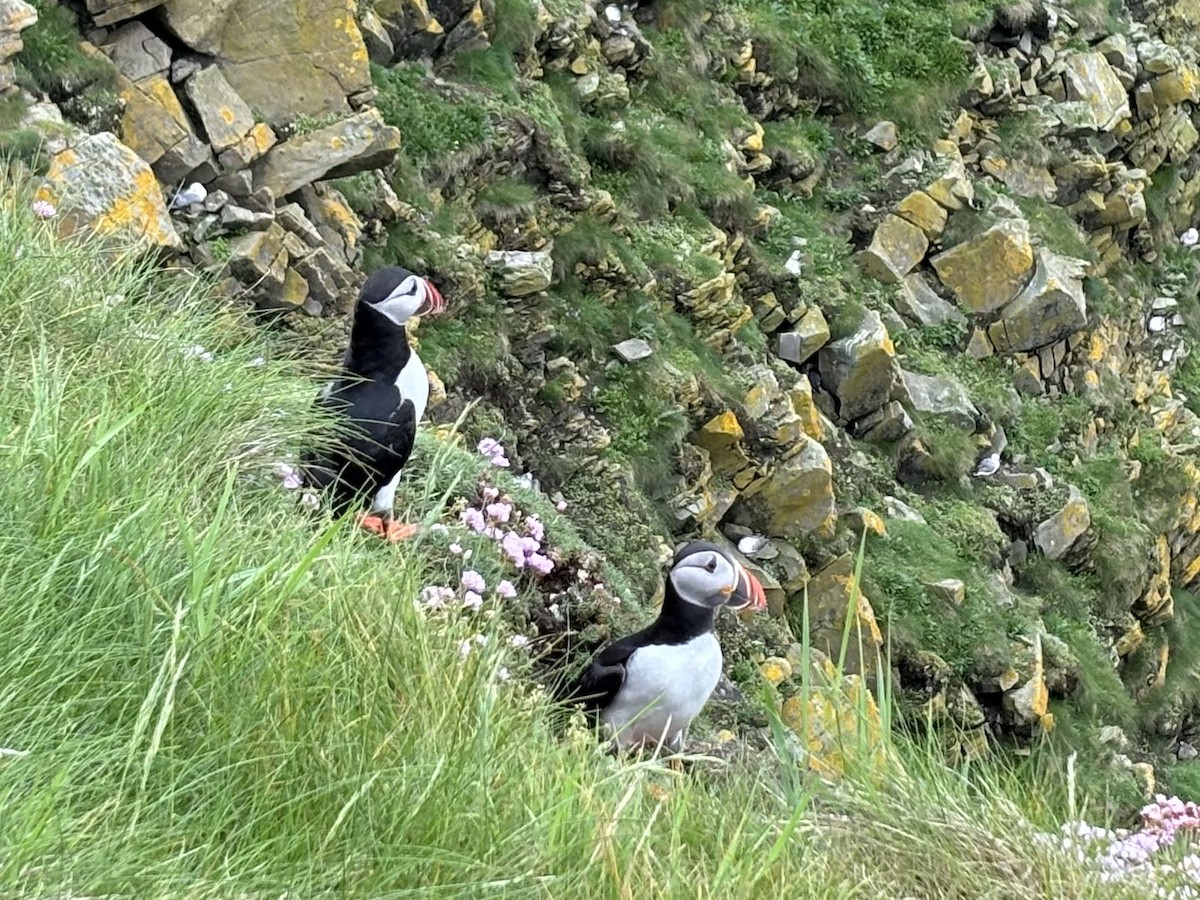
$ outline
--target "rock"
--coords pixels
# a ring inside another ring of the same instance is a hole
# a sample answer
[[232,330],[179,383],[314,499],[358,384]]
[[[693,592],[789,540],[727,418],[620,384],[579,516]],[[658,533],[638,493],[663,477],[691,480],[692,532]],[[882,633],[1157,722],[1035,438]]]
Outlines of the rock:
[[925,586],[929,589],[930,593],[954,606],[961,606],[965,600],[966,590],[965,584],[960,580],[952,578],[948,578],[935,581],[925,582]]
[[360,9],[359,27],[371,62],[381,66],[386,66],[390,65],[395,55],[394,45],[385,25],[372,8]]
[[987,358],[994,354],[994,347],[992,346],[985,330],[980,327],[973,328],[973,330],[966,349],[967,356],[975,360],[979,360]]
[[932,264],[942,282],[954,292],[960,304],[971,313],[986,314],[996,311],[1011,301],[1026,284],[1034,264],[1034,254],[1027,223],[1020,219],[1004,219],[980,235],[964,242],[932,258]]
[[650,357],[653,353],[653,349],[645,340],[634,338],[613,345],[613,349],[625,362],[633,362]]
[[[855,560],[852,554],[844,553],[813,576],[808,585],[808,604],[811,646],[834,660],[838,659],[848,611],[855,610],[855,621],[851,626],[845,664],[845,672],[870,676],[875,670],[876,652],[882,645],[883,639],[870,601],[855,583],[854,576]],[[860,645],[863,652],[859,655]]]
[[794,695],[783,701],[779,714],[782,721],[798,735],[807,767],[822,779],[838,782],[850,770],[860,777],[865,773],[882,774],[890,770],[895,763],[889,752],[882,721],[874,696],[858,675],[839,675],[827,658],[810,682],[815,686],[806,694]]
[[179,249],[182,244],[169,217],[157,179],[148,164],[109,131],[85,136],[50,158],[48,174],[34,197],[54,204],[60,210],[57,219],[61,235],[87,229],[100,236],[110,236],[119,240],[140,240],[158,248]]
[[744,431],[735,414],[731,410],[726,410],[706,422],[699,430],[695,442],[712,455],[716,455],[743,440],[745,436]]
[[1090,513],[1087,500],[1075,486],[1071,485],[1069,500],[1060,511],[1037,526],[1034,533],[1034,542],[1047,558],[1054,560],[1060,560],[1068,554],[1075,543],[1090,527]]
[[119,76],[118,84],[124,105],[120,126],[121,140],[151,166],[160,180],[169,185],[177,185],[198,167],[211,158],[209,148],[195,133],[167,78],[160,74],[152,74],[136,83]]
[[1047,731],[1053,724],[1053,718],[1048,709],[1049,693],[1045,679],[1041,635],[1037,634],[1034,639],[1034,659],[1032,672],[1028,680],[1020,686],[1007,692],[1004,697],[1004,708],[1014,715],[1019,723],[1033,725]]
[[804,435],[799,438],[787,457],[777,464],[766,477],[751,484],[743,493],[743,500],[751,510],[754,519],[762,523],[763,530],[773,536],[785,538],[809,535],[832,537],[836,517],[832,475],[832,463],[823,446],[817,441]]
[[928,239],[934,240],[942,234],[948,219],[948,212],[944,207],[936,202],[931,195],[921,189],[912,192],[897,205],[896,214],[921,229]]
[[978,412],[963,385],[949,375],[927,376],[902,370],[902,376],[913,406],[917,411],[942,418],[954,426],[968,432],[974,431]]
[[325,306],[335,306],[341,297],[342,292],[350,285],[352,274],[347,268],[332,257],[326,249],[320,248],[301,258],[289,260],[294,268],[307,281],[310,299]]
[[938,203],[950,211],[959,210],[972,203],[974,199],[974,189],[958,146],[950,141],[935,141],[932,147],[939,173],[938,177],[924,189]]
[[266,154],[277,142],[277,135],[266,123],[256,123],[244,138],[220,153],[219,162],[224,170],[234,170],[243,168]]
[[252,108],[261,113],[269,124],[280,124],[301,114],[316,117],[351,112],[347,98],[371,87],[367,51],[354,16],[352,0],[167,0],[163,10],[167,26],[190,48],[214,57],[232,88]]
[[937,466],[929,449],[915,434],[909,433],[902,438],[896,448],[896,478],[903,484],[916,487],[938,477]]
[[813,399],[811,383],[807,377],[801,377],[788,392],[794,410],[800,422],[800,426],[805,434],[812,439],[819,441],[823,439],[824,433],[821,415]]
[[986,159],[981,164],[982,169],[1008,186],[1018,196],[1029,198],[1038,198],[1051,201],[1056,197],[1058,188],[1053,176],[1047,168],[1031,164],[1019,159],[1006,159],[992,156]]
[[231,241],[228,265],[231,274],[243,284],[257,288],[265,292],[282,290],[286,279],[288,257],[284,244],[286,232],[276,223],[264,231],[250,232]]
[[1193,103],[1200,101],[1200,78],[1194,66],[1182,63],[1179,68],[1153,78],[1149,83],[1156,107],[1160,110],[1187,101]]
[[324,242],[320,233],[305,214],[303,209],[297,203],[287,203],[275,209],[275,216],[285,230],[300,237],[308,247],[315,249],[323,247]]
[[901,315],[922,326],[932,326],[950,322],[963,325],[966,321],[965,316],[953,305],[936,293],[921,274],[913,273],[902,279],[897,292],[895,302],[896,309]]
[[884,496],[884,509],[887,517],[895,520],[906,521],[924,525],[928,523],[922,515],[907,504],[893,496]]
[[857,254],[857,258],[866,273],[878,280],[887,283],[897,282],[907,274],[923,260],[928,249],[929,241],[924,231],[904,218],[894,215],[887,215],[876,229],[869,247]]
[[794,331],[780,333],[778,337],[777,354],[780,358],[797,365],[802,364],[829,341],[830,331],[824,316],[819,307],[813,306],[801,319]]
[[881,121],[871,128],[864,134],[863,139],[883,151],[890,151],[896,147],[898,142],[897,129],[895,123],[888,121]]
[[1081,279],[1087,262],[1059,255],[1040,247],[1034,276],[1016,299],[1004,309],[1001,318],[989,326],[988,333],[991,343],[998,352],[1026,351],[1051,344],[1085,327],[1087,322],[1086,302]]
[[1052,107],[1062,122],[1072,130],[1107,132],[1131,115],[1127,93],[1120,80],[1103,54],[1097,51],[1071,54],[1066,60],[1064,74],[1067,102]]
[[126,20],[159,6],[163,4],[164,0],[87,0],[87,11],[92,14],[95,24],[103,26]]
[[363,224],[342,194],[326,185],[311,185],[300,190],[300,205],[322,238],[325,247],[344,264],[355,265],[362,255],[361,241]]
[[899,401],[890,401],[887,405],[873,413],[869,414],[858,421],[857,428],[862,434],[865,440],[874,444],[885,444],[897,441],[914,429],[914,424],[907,411]]
[[852,335],[829,344],[820,351],[819,368],[823,383],[839,400],[839,415],[847,422],[878,409],[888,402],[899,379],[899,368],[896,361],[894,346],[878,313],[869,310],[858,328]]
[[553,278],[553,259],[549,251],[492,251],[487,256],[486,265],[500,276],[500,290],[508,297],[524,297],[544,291],[551,285]]
[[250,106],[231,88],[218,66],[209,66],[197,72],[185,84],[185,90],[199,117],[212,148],[219,152],[235,145],[248,135],[256,123]]
[[349,175],[388,164],[394,159],[400,146],[400,132],[395,128],[385,125],[378,111],[372,108],[310,133],[297,136],[273,148],[253,168],[256,186],[267,186],[279,197],[285,196],[308,184],[321,180]]
[[167,44],[155,35],[141,21],[132,21],[115,29],[101,48],[112,60],[122,75],[135,82],[153,75],[167,75],[171,65],[171,51]]

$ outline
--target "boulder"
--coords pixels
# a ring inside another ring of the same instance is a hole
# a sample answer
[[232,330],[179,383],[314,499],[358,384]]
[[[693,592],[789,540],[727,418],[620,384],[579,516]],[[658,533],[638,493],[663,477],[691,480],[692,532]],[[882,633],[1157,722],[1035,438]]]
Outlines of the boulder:
[[121,140],[150,165],[160,180],[169,185],[178,185],[195,169],[211,158],[210,148],[195,133],[167,78],[161,74],[152,74],[135,83],[122,76],[117,80],[124,107],[120,127]]
[[165,0],[87,0],[86,6],[95,23],[102,26],[120,22],[162,5]]
[[890,121],[880,121],[864,134],[862,139],[883,151],[890,151],[897,146],[898,138],[896,125]]
[[836,520],[831,460],[824,448],[819,442],[804,435],[799,438],[787,457],[778,463],[767,476],[751,484],[743,493],[743,500],[751,512],[753,521],[761,523],[763,531],[773,536],[784,538],[813,535],[831,538]]
[[869,310],[858,328],[853,334],[827,345],[820,351],[819,366],[823,383],[839,399],[839,415],[848,422],[880,408],[890,399],[899,379],[899,370],[892,341],[878,313]]
[[378,65],[389,66],[395,55],[394,45],[385,25],[373,9],[367,8],[360,11],[359,25],[370,60]]
[[638,338],[632,338],[613,345],[613,350],[626,362],[633,362],[650,357],[653,353],[653,348],[645,340]]
[[1049,711],[1049,693],[1046,681],[1041,635],[1037,634],[1034,639],[1033,665],[1029,678],[1023,683],[1007,692],[1003,699],[1004,708],[1013,716],[1019,724],[1038,727],[1047,731],[1053,726],[1053,716]]
[[1056,105],[1053,109],[1065,126],[1074,131],[1109,132],[1120,122],[1129,118],[1131,113],[1126,90],[1103,53],[1093,51],[1073,54],[1065,60],[1064,79],[1067,102]]
[[793,695],[782,702],[779,717],[798,737],[803,750],[805,764],[814,774],[827,781],[840,781],[849,772],[860,778],[865,774],[883,778],[900,764],[889,751],[886,730],[874,697],[863,678],[857,675],[838,675],[832,662],[826,658],[815,676],[807,675],[813,686],[810,692]]
[[1086,533],[1090,527],[1090,510],[1086,499],[1074,485],[1069,485],[1070,493],[1067,503],[1055,514],[1038,525],[1034,532],[1034,542],[1047,558],[1058,561],[1066,557],[1078,539]]
[[830,337],[829,327],[821,310],[814,306],[799,321],[794,331],[784,332],[778,335],[777,355],[784,360],[798,365],[803,363],[828,342]]
[[934,142],[932,147],[939,176],[924,189],[938,203],[948,210],[960,210],[974,201],[974,189],[958,146],[952,141],[940,140]]
[[167,44],[155,35],[141,21],[133,21],[122,25],[113,31],[101,49],[108,55],[122,75],[136,82],[153,75],[168,75],[171,63],[171,51]]
[[884,283],[893,283],[900,280],[923,260],[929,246],[929,240],[924,231],[908,220],[895,215],[887,215],[876,229],[870,245],[856,256],[866,273]]
[[932,258],[931,262],[941,281],[954,292],[961,306],[973,314],[989,314],[1007,305],[1027,283],[1034,265],[1034,254],[1027,221],[1012,218],[1002,220],[975,238],[967,240]]
[[932,241],[942,234],[948,219],[948,211],[924,190],[916,190],[905,197],[896,207],[896,214],[917,227]]
[[354,14],[356,4],[350,0],[167,0],[163,8],[166,25],[190,48],[214,57],[232,88],[271,124],[279,124],[302,114],[316,118],[351,111],[347,98],[371,87],[368,54]]
[[[875,669],[877,652],[882,647],[883,639],[870,600],[854,582],[855,557],[852,553],[844,553],[814,575],[808,585],[808,604],[809,628],[812,647],[836,661],[839,655],[848,612],[854,611],[855,620],[851,625],[845,664],[845,672],[869,676]],[[858,654],[861,645],[862,657]]]
[[965,316],[952,304],[936,293],[921,274],[913,273],[901,280],[894,302],[895,309],[904,317],[922,326],[933,326],[949,322],[961,324],[966,322]]
[[859,420],[856,427],[866,441],[876,444],[885,444],[897,441],[913,430],[914,424],[910,416],[899,401],[890,401],[887,405]]
[[60,233],[67,234],[82,230],[123,241],[136,240],[158,248],[177,249],[182,245],[167,212],[160,186],[150,166],[109,131],[85,136],[50,158],[48,174],[34,196],[57,206]]
[[372,108],[310,133],[299,135],[271,149],[253,168],[255,185],[268,187],[281,198],[315,181],[345,176],[386,165],[394,159],[400,146],[400,131],[384,123],[378,111]]
[[1015,300],[1004,309],[1000,319],[990,325],[988,331],[991,344],[1000,352],[1027,351],[1053,343],[1085,327],[1087,320],[1086,301],[1081,281],[1086,262],[1057,254],[1040,247],[1034,277]]
[[274,222],[269,228],[263,231],[251,232],[234,239],[230,245],[230,257],[228,263],[230,274],[244,284],[265,292],[282,291],[287,275],[288,255],[285,245],[286,231]]
[[510,297],[524,297],[544,291],[551,285],[553,278],[553,259],[549,251],[491,251],[486,258],[487,267],[499,275],[501,292]]
[[975,429],[978,412],[962,384],[949,375],[928,376],[903,370],[902,376],[914,409],[920,412],[942,418],[955,427],[971,433]]
[[211,145],[218,153],[237,144],[250,133],[255,124],[254,116],[250,107],[233,89],[217,66],[208,66],[192,75],[185,84],[185,90],[195,109]]
[[37,22],[38,16],[35,8],[22,0],[0,0],[0,94],[9,92],[15,87],[16,75],[13,59],[24,47],[20,32]]

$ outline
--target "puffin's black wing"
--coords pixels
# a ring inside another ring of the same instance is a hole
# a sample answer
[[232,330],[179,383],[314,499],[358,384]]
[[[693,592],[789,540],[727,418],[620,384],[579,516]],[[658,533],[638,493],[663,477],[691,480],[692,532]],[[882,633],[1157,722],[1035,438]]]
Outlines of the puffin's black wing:
[[582,702],[587,711],[598,711],[609,705],[615,698],[625,679],[628,660],[640,645],[631,636],[613,643],[598,654],[580,677],[571,693],[571,702]]
[[409,459],[415,439],[417,420],[412,401],[403,400],[394,384],[374,381],[335,387],[330,393],[319,398],[317,403],[336,410],[350,420],[350,426],[336,445],[305,461],[305,481],[318,489],[335,484],[334,511],[339,515],[358,497],[376,492],[390,481]]

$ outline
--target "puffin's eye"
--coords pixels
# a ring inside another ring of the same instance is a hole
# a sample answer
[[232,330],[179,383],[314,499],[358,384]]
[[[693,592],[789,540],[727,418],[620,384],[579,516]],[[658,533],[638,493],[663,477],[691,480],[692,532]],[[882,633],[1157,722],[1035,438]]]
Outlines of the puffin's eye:
[[706,563],[704,567],[709,573],[714,573],[717,565],[715,557],[710,557]]

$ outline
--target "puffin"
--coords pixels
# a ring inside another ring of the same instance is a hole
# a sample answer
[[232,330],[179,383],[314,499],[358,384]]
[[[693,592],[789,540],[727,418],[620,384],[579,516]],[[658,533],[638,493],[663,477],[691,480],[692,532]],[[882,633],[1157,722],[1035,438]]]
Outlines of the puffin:
[[643,629],[616,641],[599,652],[572,688],[571,700],[583,703],[584,710],[614,732],[617,751],[663,746],[673,753],[681,752],[689,725],[708,701],[722,673],[723,655],[714,631],[715,615],[720,608],[765,610],[767,600],[760,582],[723,548],[707,541],[691,541],[678,549],[665,579],[663,604],[656,619]]
[[356,300],[350,337],[337,377],[321,389],[316,403],[347,420],[349,428],[338,445],[319,451],[309,450],[301,464],[301,477],[309,487],[330,491],[331,508],[339,516],[370,498],[368,513],[359,517],[359,525],[394,542],[416,534],[417,526],[398,523],[393,519],[395,494],[402,469],[412,452],[417,427],[424,415],[429,395],[428,373],[407,339],[406,322],[415,315],[440,315],[445,309],[445,300],[432,282],[400,266],[384,266],[366,279]]

